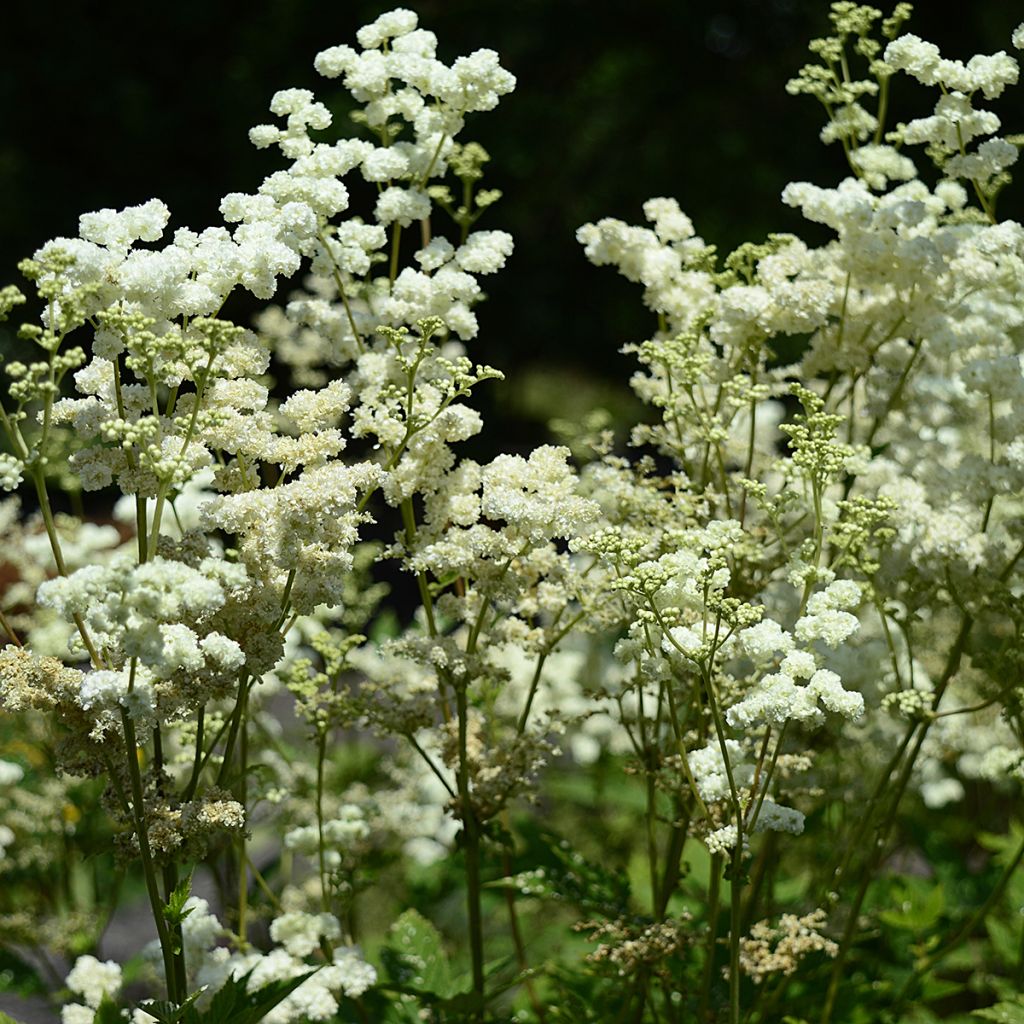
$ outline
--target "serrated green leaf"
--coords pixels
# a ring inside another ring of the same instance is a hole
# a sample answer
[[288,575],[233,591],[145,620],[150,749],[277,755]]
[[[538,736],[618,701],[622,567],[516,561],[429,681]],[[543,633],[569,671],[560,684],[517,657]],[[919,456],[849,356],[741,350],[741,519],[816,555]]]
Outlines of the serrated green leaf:
[[193,993],[187,997],[183,1003],[177,1004],[164,1000],[148,1001],[141,1006],[147,1013],[157,1018],[159,1024],[194,1024],[197,1020],[197,1013],[194,1004],[202,994],[202,990]]
[[992,944],[993,948],[1006,967],[1014,967],[1017,961],[1019,937],[1013,928],[997,918],[990,917],[985,920],[985,926]]
[[986,1008],[971,1011],[972,1016],[1002,1024],[1024,1024],[1024,1003],[1016,1002],[1017,1003],[1002,1002]]
[[290,979],[273,981],[254,992],[248,992],[247,987],[252,971],[238,978],[231,977],[215,994],[206,1010],[195,1015],[195,1024],[259,1024],[268,1013],[320,969],[316,968]]
[[895,906],[891,909],[881,911],[878,916],[881,921],[891,927],[920,933],[932,928],[942,915],[945,908],[945,897],[944,888],[941,883],[936,884],[927,880],[913,877],[905,877],[895,881],[889,898]]
[[456,995],[459,989],[453,985],[451,970],[444,948],[442,937],[434,925],[415,910],[411,909],[404,912],[391,927],[386,947],[382,952],[382,960],[390,979],[407,991],[432,994],[444,998]]
[[180,881],[171,894],[163,909],[163,916],[172,927],[180,925],[192,912],[192,908],[185,910],[185,904],[191,895],[192,883],[192,874],[190,873]]
[[149,1000],[140,1004],[139,1008],[151,1016],[155,1017],[159,1024],[175,1024],[180,1018],[179,1007],[166,1000]]

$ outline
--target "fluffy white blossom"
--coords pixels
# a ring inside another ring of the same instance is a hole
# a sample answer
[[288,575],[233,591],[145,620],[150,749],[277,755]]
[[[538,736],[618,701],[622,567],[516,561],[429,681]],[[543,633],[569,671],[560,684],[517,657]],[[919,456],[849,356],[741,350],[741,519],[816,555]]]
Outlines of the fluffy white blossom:
[[319,946],[321,939],[336,940],[341,936],[340,924],[333,915],[325,913],[314,915],[297,912],[292,912],[275,918],[270,927],[270,935],[272,940],[282,946],[289,954],[300,959],[307,957]]
[[105,997],[113,998],[119,993],[122,982],[122,973],[120,965],[110,960],[102,962],[89,954],[78,958],[65,981],[68,988],[75,994],[83,997],[87,1006],[96,1009]]

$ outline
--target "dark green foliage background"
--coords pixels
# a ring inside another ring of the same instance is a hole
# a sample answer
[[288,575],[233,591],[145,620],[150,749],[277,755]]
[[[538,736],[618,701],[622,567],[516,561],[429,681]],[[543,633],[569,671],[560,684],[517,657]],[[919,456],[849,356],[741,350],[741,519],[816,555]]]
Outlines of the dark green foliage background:
[[[805,60],[807,40],[826,31],[828,4],[820,0],[423,0],[414,4],[424,25],[439,34],[443,60],[485,45],[497,49],[520,83],[495,113],[473,117],[465,137],[482,141],[494,158],[487,184],[503,188],[506,197],[480,224],[512,231],[518,248],[507,271],[493,278],[474,355],[512,372],[498,399],[504,405],[506,445],[528,444],[543,435],[542,421],[554,411],[571,414],[605,398],[600,381],[622,379],[631,367],[616,351],[622,342],[646,337],[651,328],[633,285],[588,266],[573,236],[579,223],[608,215],[639,222],[643,200],[654,195],[676,195],[704,238],[726,250],[775,230],[809,231],[778,199],[783,186],[794,178],[834,184],[846,171],[840,150],[817,142],[823,115],[814,100],[788,97],[783,85]],[[15,280],[15,262],[51,236],[75,233],[79,212],[163,198],[172,209],[172,227],[216,223],[219,198],[228,191],[253,191],[281,159],[248,145],[247,128],[271,119],[266,106],[276,88],[310,87],[341,111],[343,89],[316,76],[311,59],[322,47],[354,40],[355,30],[392,4],[362,0],[257,0],[243,4],[192,0],[147,4],[116,2],[9,5],[4,13],[3,61],[0,67],[0,281]],[[1005,48],[1024,6],[1003,0],[954,4],[928,0],[919,4],[909,27],[957,58]],[[901,77],[893,99],[895,118],[927,114],[934,97]],[[1024,131],[1024,100],[1012,92],[996,104],[1006,131]],[[242,323],[259,304],[226,310]],[[1008,195],[1001,213],[1016,215]]]

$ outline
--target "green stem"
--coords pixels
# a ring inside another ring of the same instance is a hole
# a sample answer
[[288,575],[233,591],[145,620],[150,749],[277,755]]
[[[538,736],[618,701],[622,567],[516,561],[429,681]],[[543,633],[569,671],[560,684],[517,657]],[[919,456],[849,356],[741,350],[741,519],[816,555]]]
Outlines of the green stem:
[[681,817],[673,823],[664,858],[665,868],[659,891],[659,899],[655,909],[656,920],[664,920],[668,905],[679,881],[680,876],[679,865],[687,836],[690,819],[690,813],[677,803],[676,811]]
[[[902,797],[909,782],[918,756],[934,718],[929,718],[917,724],[917,737],[905,760],[888,805],[887,812],[877,827],[865,862],[862,866],[862,876],[833,965],[820,1024],[829,1024],[834,1008],[842,975],[842,970],[856,934],[859,915],[874,871],[884,847],[884,841],[895,820]],[[964,612],[960,629],[949,652],[943,673],[935,688],[931,710],[937,709],[948,685],[958,671],[967,640],[973,625],[973,616]]]
[[730,1024],[740,1024],[740,980],[739,943],[742,925],[742,861],[743,857],[742,844],[742,833],[738,828],[738,838],[732,854],[730,889],[730,932],[729,936],[730,956],[729,984],[730,990]]
[[393,226],[392,244],[389,271],[389,289],[393,287],[398,274],[398,265],[400,253],[400,242],[402,229],[400,223],[395,222]]
[[11,641],[15,646],[22,647],[23,645],[18,635],[5,616],[1,608],[0,611],[0,625]]
[[180,973],[176,961],[176,956],[173,939],[164,916],[164,903],[160,896],[145,817],[143,789],[137,754],[138,745],[133,723],[126,709],[121,708],[121,716],[125,743],[126,759],[132,794],[132,813],[137,837],[147,893],[161,948],[168,998],[179,1006],[188,993],[179,986]]
[[[545,1024],[546,1018],[543,1004],[539,998],[533,983],[527,955],[517,914],[515,893],[510,886],[505,886],[505,897],[509,920],[510,931],[520,972],[523,977],[527,995],[534,1013],[541,1024]],[[512,863],[507,848],[503,848],[502,855],[503,873],[507,879],[512,876]],[[506,814],[506,828],[508,823]]]
[[657,909],[661,904],[659,885],[658,853],[656,825],[656,804],[657,796],[655,772],[653,761],[654,749],[648,746],[645,750],[646,760],[645,768],[646,784],[646,835],[651,894],[652,911],[657,915]]
[[717,924],[720,896],[722,865],[722,855],[716,852],[711,858],[708,901],[708,931],[706,939],[705,957],[698,1003],[698,1016],[701,1023],[709,1020],[709,1004],[717,941]]
[[324,791],[324,769],[326,754],[327,731],[325,727],[321,727],[318,732],[317,759],[316,807],[318,838],[318,865],[321,893],[321,909],[325,914],[329,911],[324,830],[323,799]]
[[[67,577],[68,573],[49,498],[42,472],[38,464],[32,467],[30,474],[34,484],[45,528],[58,572],[62,576]],[[72,617],[87,651],[95,667],[99,668],[103,667],[103,661],[90,636],[81,613],[75,612]]]
[[480,1010],[474,1012],[473,1020],[482,1020],[485,991],[483,930],[482,925],[480,859],[481,851],[479,825],[472,802],[469,774],[468,737],[468,705],[466,685],[456,685],[455,691],[458,722],[458,786],[463,828],[462,838],[467,888],[467,904],[470,950],[472,966],[472,992],[479,1004]]

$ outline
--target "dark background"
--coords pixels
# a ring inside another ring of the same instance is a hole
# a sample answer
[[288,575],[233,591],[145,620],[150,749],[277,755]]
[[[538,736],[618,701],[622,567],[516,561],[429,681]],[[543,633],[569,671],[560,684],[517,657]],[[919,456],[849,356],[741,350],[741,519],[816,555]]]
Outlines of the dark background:
[[[786,95],[784,85],[805,61],[807,40],[828,30],[827,3],[817,0],[637,0],[631,3],[571,0],[420,0],[420,24],[437,32],[445,61],[484,45],[496,49],[520,83],[495,111],[470,118],[464,138],[481,141],[494,157],[485,185],[502,189],[506,196],[479,224],[513,232],[517,251],[504,272],[485,280],[491,300],[480,309],[482,330],[471,354],[509,371],[510,383],[499,388],[511,423],[546,419],[554,399],[570,407],[606,399],[604,380],[623,379],[631,364],[617,353],[621,343],[646,337],[651,328],[636,287],[586,262],[573,234],[579,224],[608,214],[639,223],[644,198],[675,195],[704,237],[724,251],[778,229],[821,239],[778,200],[782,187],[793,178],[834,185],[846,172],[840,149],[817,141],[824,114],[814,99]],[[248,127],[269,120],[269,97],[280,87],[307,86],[335,107],[342,99],[339,83],[321,79],[311,67],[315,52],[338,42],[354,43],[355,30],[392,4],[362,0],[259,0],[246,4],[178,0],[172,3],[17,4],[4,11],[0,75],[0,283],[17,280],[15,262],[51,236],[76,233],[79,212],[161,198],[172,208],[172,227],[216,224],[219,199],[228,191],[253,191],[282,158],[247,143]],[[909,27],[955,58],[1009,47],[1009,34],[1024,17],[1024,5],[1003,0],[920,4]],[[890,121],[929,113],[933,95],[900,76]],[[1024,130],[1024,105],[1014,89],[994,105],[1009,132]],[[243,303],[227,311],[243,323],[255,308]],[[1003,215],[1018,213],[1009,194],[1000,204]]]

